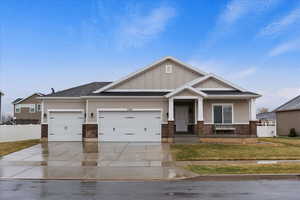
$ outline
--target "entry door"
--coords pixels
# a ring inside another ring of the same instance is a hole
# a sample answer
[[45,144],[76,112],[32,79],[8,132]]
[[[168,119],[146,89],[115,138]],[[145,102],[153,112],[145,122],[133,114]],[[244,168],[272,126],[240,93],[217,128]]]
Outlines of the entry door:
[[99,141],[105,141],[128,142],[161,142],[161,111],[100,111],[99,114],[98,126],[99,128]]
[[175,119],[176,131],[179,132],[186,132],[188,131],[188,127],[189,111],[189,107],[187,106],[176,106],[175,111]]
[[84,118],[82,112],[50,112],[48,135],[48,140],[51,141],[82,141],[82,125],[84,121]]

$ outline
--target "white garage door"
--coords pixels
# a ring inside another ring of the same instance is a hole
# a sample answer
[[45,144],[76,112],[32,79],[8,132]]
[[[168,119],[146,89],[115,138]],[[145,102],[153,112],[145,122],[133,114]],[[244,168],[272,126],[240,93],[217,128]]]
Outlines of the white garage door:
[[129,142],[161,142],[161,111],[100,111],[98,116],[99,118],[98,122],[99,132],[99,141],[106,141]]
[[82,125],[84,121],[84,118],[82,112],[50,112],[49,121],[48,137],[48,141],[82,141]]

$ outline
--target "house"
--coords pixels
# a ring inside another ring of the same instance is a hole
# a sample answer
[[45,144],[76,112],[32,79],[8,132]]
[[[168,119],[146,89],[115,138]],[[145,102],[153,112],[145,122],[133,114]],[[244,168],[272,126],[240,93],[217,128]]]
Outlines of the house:
[[18,98],[12,102],[12,103],[14,107],[14,119],[16,123],[17,124],[39,124],[41,121],[41,100],[36,98],[44,95],[40,93],[35,93],[25,98]]
[[277,123],[277,134],[280,136],[285,136],[289,135],[290,129],[295,128],[297,133],[300,134],[300,95],[285,103],[276,109],[275,108]]
[[4,94],[4,93],[0,91],[0,124],[2,121],[2,97]]
[[256,115],[257,120],[262,124],[267,125],[271,125],[276,124],[276,113],[274,112],[262,112],[264,113],[260,113]]
[[95,82],[39,97],[42,101],[42,137],[51,141],[79,141],[83,140],[116,141],[132,141],[171,142],[176,134],[193,134],[202,137],[256,137],[256,112],[255,101],[260,95],[246,90],[214,74],[207,73],[182,62],[172,57],[166,57],[125,77],[113,82]]

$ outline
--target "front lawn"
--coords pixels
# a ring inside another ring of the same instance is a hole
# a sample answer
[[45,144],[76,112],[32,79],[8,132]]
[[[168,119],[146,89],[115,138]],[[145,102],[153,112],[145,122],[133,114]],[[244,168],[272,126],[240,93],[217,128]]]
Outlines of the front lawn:
[[27,148],[37,144],[40,143],[40,140],[23,140],[25,141],[9,142],[1,142],[0,145],[0,157],[8,154],[11,153]]
[[186,161],[209,160],[293,160],[300,159],[300,139],[296,139],[294,140],[286,138],[269,138],[267,139],[259,139],[259,141],[263,143],[257,144],[211,144],[207,143],[193,144],[175,144],[171,145],[171,149],[173,156],[176,161]]
[[296,164],[292,163],[294,164],[244,164],[232,165],[234,164],[228,165],[190,165],[186,167],[187,169],[192,171],[201,175],[224,174],[281,174],[296,173],[300,173],[300,164]]

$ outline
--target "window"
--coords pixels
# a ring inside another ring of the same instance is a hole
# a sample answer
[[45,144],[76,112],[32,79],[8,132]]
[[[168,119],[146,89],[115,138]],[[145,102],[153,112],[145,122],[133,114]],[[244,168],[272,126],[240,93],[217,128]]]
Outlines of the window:
[[35,111],[35,107],[30,106],[29,108],[29,112],[32,113],[36,112]]
[[168,73],[172,73],[172,65],[171,64],[167,64],[165,67],[165,72]]
[[19,105],[15,105],[15,113],[20,113],[21,111],[21,109]]
[[41,112],[41,104],[37,104],[37,112]]
[[216,124],[232,124],[233,122],[233,105],[229,104],[220,104],[216,105],[213,105],[213,122]]

